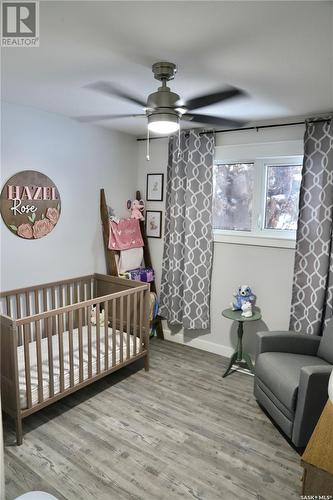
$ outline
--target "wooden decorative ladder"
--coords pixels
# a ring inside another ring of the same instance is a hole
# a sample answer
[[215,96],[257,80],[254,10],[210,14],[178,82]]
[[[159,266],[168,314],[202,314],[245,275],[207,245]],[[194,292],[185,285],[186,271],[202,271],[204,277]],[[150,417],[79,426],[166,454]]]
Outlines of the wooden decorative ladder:
[[[109,216],[104,189],[100,189],[100,210],[102,226],[107,272],[109,275],[118,276],[118,269],[115,256],[116,252],[108,248],[109,236]],[[144,244],[143,250],[145,266],[152,267],[151,255],[146,234],[144,221],[140,221],[140,228]],[[157,338],[164,339],[162,320],[161,316],[158,316],[154,321],[154,325],[156,328]],[[155,281],[150,283],[150,290],[156,294],[156,286]],[[140,191],[136,191],[136,199],[140,200],[141,196]]]

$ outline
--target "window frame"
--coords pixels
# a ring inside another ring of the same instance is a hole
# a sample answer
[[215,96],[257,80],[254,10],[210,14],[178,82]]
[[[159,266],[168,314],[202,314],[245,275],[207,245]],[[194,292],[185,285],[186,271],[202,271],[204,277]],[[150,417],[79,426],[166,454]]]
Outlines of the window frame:
[[[269,166],[298,165],[302,165],[303,161],[303,145],[302,141],[286,141],[283,143],[272,143],[235,145],[217,147],[215,157],[214,164],[247,163],[254,163],[254,180],[253,203],[251,231],[226,230],[220,229],[213,229],[214,242],[218,242],[240,244],[286,248],[295,248],[296,236],[296,231],[289,230],[265,229],[264,225],[265,221],[266,193],[267,170]],[[250,150],[251,154],[247,154]]]

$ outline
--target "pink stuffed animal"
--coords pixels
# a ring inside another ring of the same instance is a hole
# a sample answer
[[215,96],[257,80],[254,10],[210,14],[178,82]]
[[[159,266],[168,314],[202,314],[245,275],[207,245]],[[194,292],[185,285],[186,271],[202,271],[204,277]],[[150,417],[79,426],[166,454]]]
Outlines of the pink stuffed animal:
[[130,201],[129,199],[128,203],[128,207],[131,211],[131,218],[135,219],[144,220],[143,212],[144,208],[144,202],[141,198],[141,200],[134,199],[136,200]]

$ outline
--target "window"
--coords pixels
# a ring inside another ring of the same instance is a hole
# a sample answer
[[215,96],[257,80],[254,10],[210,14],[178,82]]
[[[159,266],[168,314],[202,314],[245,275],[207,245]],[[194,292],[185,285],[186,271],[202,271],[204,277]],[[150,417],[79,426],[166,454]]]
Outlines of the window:
[[302,156],[292,156],[290,157],[279,157],[257,158],[250,161],[216,161],[214,172],[213,224],[215,234],[231,236],[239,236],[275,238],[290,240],[295,240],[297,226],[299,195],[301,180]]
[[301,177],[301,165],[276,165],[272,166],[267,166],[266,183],[265,218],[265,223],[264,228],[267,229],[291,230],[295,231],[297,229],[298,209],[298,205]]
[[214,186],[213,209],[213,227],[217,229],[251,231],[252,219],[253,188],[254,186],[254,163],[236,163],[232,164],[220,164],[214,166]]

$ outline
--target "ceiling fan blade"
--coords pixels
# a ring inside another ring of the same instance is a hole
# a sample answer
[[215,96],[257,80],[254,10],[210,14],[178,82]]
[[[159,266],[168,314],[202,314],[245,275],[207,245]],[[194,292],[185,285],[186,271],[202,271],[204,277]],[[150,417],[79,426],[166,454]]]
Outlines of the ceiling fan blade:
[[235,88],[231,87],[221,91],[197,97],[186,101],[183,107],[189,110],[189,111],[211,105],[217,103],[222,102],[235,97],[240,97],[246,95],[246,93],[240,89]]
[[224,127],[236,128],[241,127],[247,122],[242,121],[208,115],[197,114],[193,114],[185,113],[180,119],[184,120],[197,123],[214,125]]
[[116,119],[120,118],[137,117],[144,117],[147,115],[143,114],[121,114],[119,115],[91,115],[74,117],[75,120],[81,122],[96,122],[100,121]]
[[105,94],[109,96],[116,96],[134,103],[142,107],[146,108],[146,102],[140,98],[135,96],[131,95],[124,90],[117,86],[109,82],[99,81],[86,85],[85,87],[99,92]]

